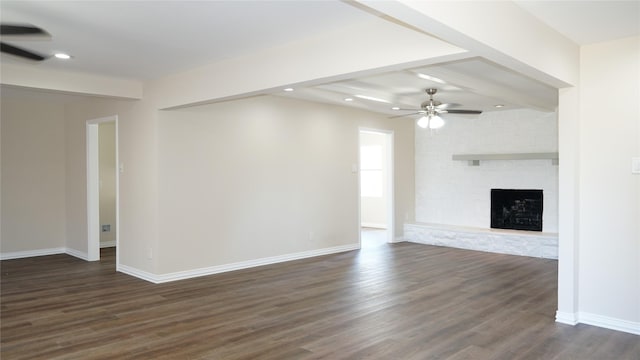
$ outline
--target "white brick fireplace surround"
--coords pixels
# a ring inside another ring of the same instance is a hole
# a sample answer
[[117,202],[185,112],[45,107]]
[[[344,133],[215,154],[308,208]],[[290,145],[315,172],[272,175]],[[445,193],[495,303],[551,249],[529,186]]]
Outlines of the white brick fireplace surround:
[[[501,253],[557,259],[558,203],[558,163],[547,156],[558,152],[557,114],[526,109],[485,112],[478,116],[448,115],[445,119],[446,125],[433,133],[416,127],[415,143],[416,195],[416,221],[404,224],[404,239],[413,242]],[[490,229],[490,194],[492,189],[542,189],[544,203],[542,232]],[[467,154],[492,154],[474,162],[454,159]],[[512,156],[516,154],[545,154],[541,157]]]

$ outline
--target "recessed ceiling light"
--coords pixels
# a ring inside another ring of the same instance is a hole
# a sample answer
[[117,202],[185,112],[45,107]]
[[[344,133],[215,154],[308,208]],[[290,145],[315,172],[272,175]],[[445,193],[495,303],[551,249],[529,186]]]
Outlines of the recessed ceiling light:
[[390,103],[389,101],[382,99],[374,97],[363,95],[356,95],[354,96],[363,99],[379,102],[386,103]]
[[393,107],[390,109],[395,110],[400,110],[400,108],[398,107]]
[[54,56],[55,57],[59,59],[61,59],[66,60],[71,58],[71,56],[65,53],[55,53]]
[[287,92],[291,92],[295,90],[292,88],[285,88],[284,91]]
[[501,104],[497,104],[493,106],[496,108],[501,108],[505,106],[506,105]]
[[345,100],[343,101],[350,102],[354,100],[355,99],[348,97],[343,99]]

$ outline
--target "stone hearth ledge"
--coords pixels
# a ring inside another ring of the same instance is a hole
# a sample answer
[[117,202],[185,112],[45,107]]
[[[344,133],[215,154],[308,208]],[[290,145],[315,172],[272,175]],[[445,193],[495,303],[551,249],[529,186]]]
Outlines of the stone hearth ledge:
[[558,233],[528,231],[492,229],[415,222],[404,224],[404,240],[409,242],[489,252],[507,254],[553,259],[558,259]]

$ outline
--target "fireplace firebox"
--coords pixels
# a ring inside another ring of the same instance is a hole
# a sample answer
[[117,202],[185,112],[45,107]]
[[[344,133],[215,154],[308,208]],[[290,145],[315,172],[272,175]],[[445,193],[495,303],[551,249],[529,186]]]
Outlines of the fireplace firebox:
[[497,189],[491,189],[491,228],[537,231],[542,231],[543,197],[543,190]]

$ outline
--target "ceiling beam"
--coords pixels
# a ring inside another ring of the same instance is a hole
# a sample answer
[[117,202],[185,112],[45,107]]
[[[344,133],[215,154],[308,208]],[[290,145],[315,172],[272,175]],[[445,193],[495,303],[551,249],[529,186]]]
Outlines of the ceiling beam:
[[367,21],[331,31],[316,37],[269,49],[240,58],[235,58],[211,64],[167,77],[145,84],[154,94],[160,109],[170,109],[278,91],[289,86],[306,86],[347,79],[356,76],[363,76],[433,63],[432,59],[446,60],[450,61],[470,56],[467,51],[425,34],[394,24],[382,19],[373,17]]
[[371,12],[393,18],[395,23],[402,23],[411,28],[416,28],[476,54],[495,63],[539,81],[555,88],[560,88],[577,85],[579,76],[579,46],[545,24],[510,1],[426,1],[398,0],[394,1],[354,0],[361,7],[368,7]]
[[114,78],[113,77],[66,71],[58,71],[50,69],[39,68],[32,66],[4,63],[0,64],[0,84],[5,85],[41,90],[60,92],[70,94],[79,94],[114,98],[140,100],[143,95],[143,84],[135,80]]

